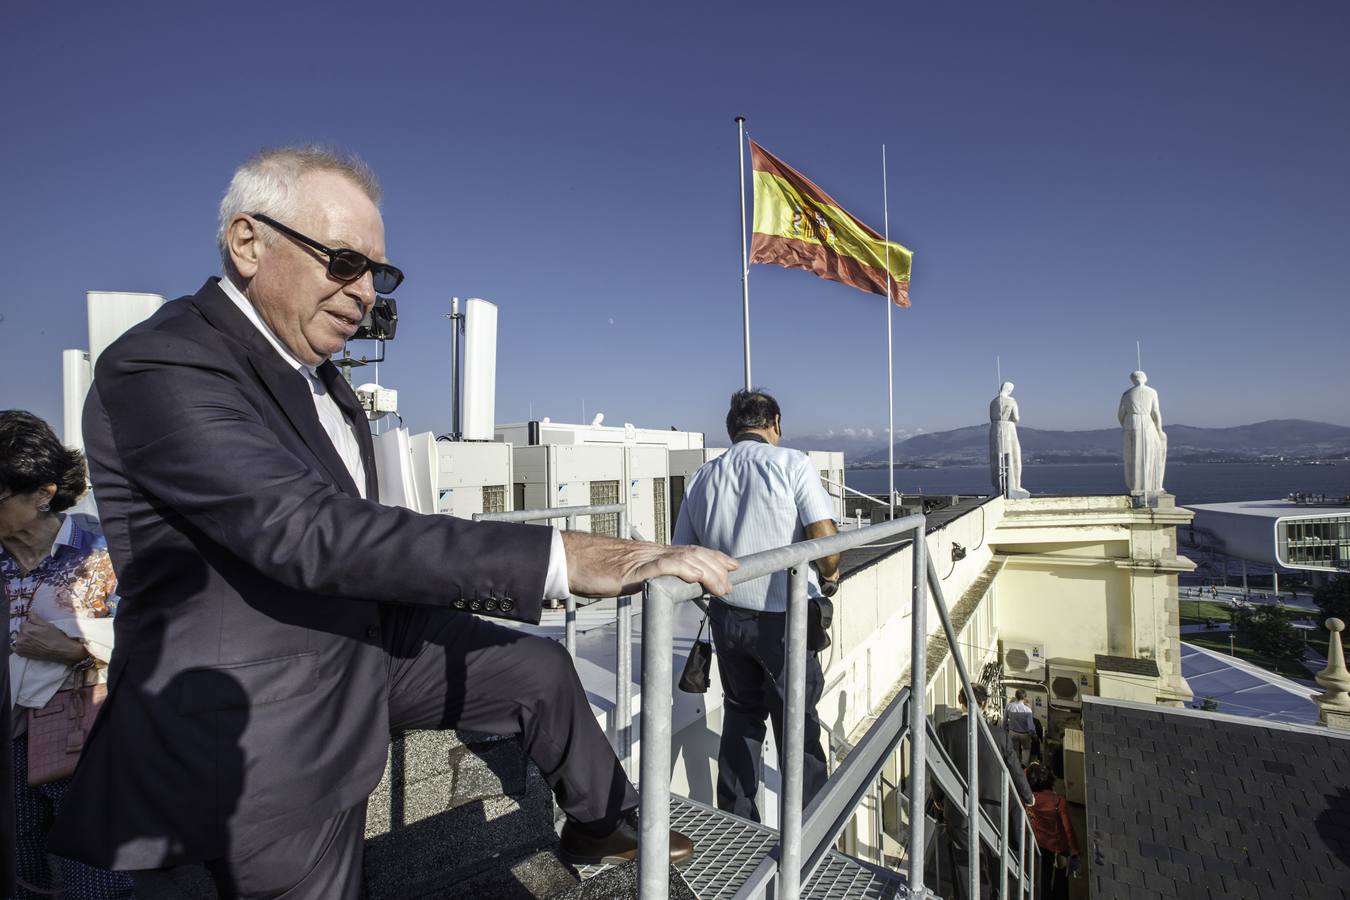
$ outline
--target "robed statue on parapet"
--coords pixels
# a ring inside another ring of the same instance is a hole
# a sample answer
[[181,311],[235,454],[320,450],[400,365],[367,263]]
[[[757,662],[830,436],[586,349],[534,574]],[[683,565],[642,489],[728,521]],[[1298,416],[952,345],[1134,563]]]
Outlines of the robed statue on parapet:
[[1025,497],[1029,495],[1021,487],[1022,461],[1020,443],[1017,433],[1017,424],[1020,419],[1017,401],[1011,396],[1014,389],[1013,382],[1003,382],[999,394],[990,402],[989,413],[990,423],[989,438],[991,477],[993,486],[1009,497]]
[[1163,430],[1157,391],[1147,385],[1147,375],[1142,371],[1134,371],[1130,377],[1134,386],[1123,393],[1118,410],[1118,419],[1122,429],[1122,449],[1127,490],[1132,496],[1162,493],[1168,440]]

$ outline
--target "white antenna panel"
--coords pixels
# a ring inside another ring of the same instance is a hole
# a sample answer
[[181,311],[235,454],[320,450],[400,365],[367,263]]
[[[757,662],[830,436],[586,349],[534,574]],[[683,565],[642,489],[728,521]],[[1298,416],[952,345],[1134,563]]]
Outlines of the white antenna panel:
[[463,439],[493,441],[495,422],[495,371],[498,311],[495,304],[475,297],[466,301],[465,315],[464,390]]
[[92,372],[88,354],[84,351],[76,349],[65,349],[62,354],[63,392],[63,441],[66,447],[83,450],[82,431],[82,413],[84,404],[92,379]]
[[102,351],[126,331],[155,313],[164,304],[164,298],[157,294],[89,291],[87,295],[88,332],[89,340],[89,361],[92,372]]

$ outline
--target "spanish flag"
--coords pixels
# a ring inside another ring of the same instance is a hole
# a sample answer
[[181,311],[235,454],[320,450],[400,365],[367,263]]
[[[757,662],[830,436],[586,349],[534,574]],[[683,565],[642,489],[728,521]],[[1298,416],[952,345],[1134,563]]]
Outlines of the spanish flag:
[[845,210],[820,187],[751,140],[754,200],[754,212],[750,263],[763,263],[805,269],[823,278],[833,280],[870,293],[886,295],[887,265],[890,269],[890,299],[901,308],[910,306],[908,294],[912,253],[904,247],[886,239]]

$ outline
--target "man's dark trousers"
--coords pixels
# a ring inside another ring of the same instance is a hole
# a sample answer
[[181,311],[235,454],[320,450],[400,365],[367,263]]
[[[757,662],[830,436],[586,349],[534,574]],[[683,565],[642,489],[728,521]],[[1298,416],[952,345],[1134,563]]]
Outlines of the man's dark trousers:
[[[565,812],[581,821],[600,821],[637,806],[637,797],[597,724],[568,654],[561,645],[461,613],[424,608],[386,607],[382,614],[383,641],[388,655],[389,727],[391,733],[422,729],[460,728],[486,733],[520,735],[526,752],[539,767]],[[206,862],[222,897],[354,900],[362,895],[360,867],[365,820],[365,803],[292,834],[232,851],[230,857]],[[151,898],[161,876],[150,872],[137,879],[138,889]],[[596,787],[579,793],[578,786]]]
[[[761,821],[755,797],[762,782],[762,752],[766,731],[766,719],[771,720],[781,760],[784,736],[782,719],[786,692],[786,614],[744,610],[715,599],[710,606],[711,630],[724,693],[724,714],[718,761],[717,807],[753,821]],[[808,653],[806,672],[805,748],[803,770],[803,803],[807,805],[827,781],[826,757],[820,738],[820,723],[816,709],[823,691],[823,673],[815,653]]]

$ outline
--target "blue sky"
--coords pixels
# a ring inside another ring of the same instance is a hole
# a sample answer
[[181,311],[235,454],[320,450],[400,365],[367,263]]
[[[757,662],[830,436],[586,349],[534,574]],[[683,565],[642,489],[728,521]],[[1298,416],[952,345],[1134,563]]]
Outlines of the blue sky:
[[[189,294],[216,271],[214,210],[235,164],[263,145],[319,140],[359,151],[383,176],[389,257],[408,274],[399,292],[402,331],[380,372],[414,430],[448,429],[448,298],[479,295],[500,304],[498,421],[606,413],[607,422],[718,431],[727,396],[742,380],[735,114],[746,115],[752,135],[873,225],[882,223],[880,144],[889,147],[891,235],[914,250],[913,308],[895,313],[897,429],[942,429],[981,422],[995,387],[994,356],[1017,385],[1025,425],[1053,428],[1107,427],[1134,363],[1136,338],[1167,420],[1211,427],[1288,416],[1350,424],[1346,245],[1350,224],[1350,6],[1343,3],[710,3],[650,4],[53,3],[13,0],[0,8],[4,202],[0,239],[9,263],[1,307],[0,406],[22,406],[60,423],[60,350],[85,345],[84,291],[94,289]],[[789,269],[755,266],[750,273],[754,379],[780,396],[789,433],[886,427],[884,301]]]

